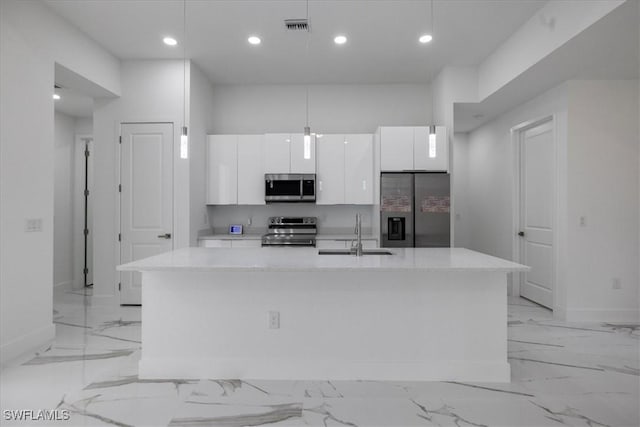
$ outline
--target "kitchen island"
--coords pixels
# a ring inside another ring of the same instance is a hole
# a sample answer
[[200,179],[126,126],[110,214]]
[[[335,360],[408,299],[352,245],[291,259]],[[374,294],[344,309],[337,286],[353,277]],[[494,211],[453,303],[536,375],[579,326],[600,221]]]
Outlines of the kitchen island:
[[326,380],[441,380],[509,382],[510,368],[507,359],[507,273],[529,270],[525,266],[462,248],[422,249],[392,249],[393,255],[319,255],[316,248],[185,248],[119,266],[120,271],[138,271],[142,273],[142,354],[139,366],[139,376],[146,379],[175,378]]

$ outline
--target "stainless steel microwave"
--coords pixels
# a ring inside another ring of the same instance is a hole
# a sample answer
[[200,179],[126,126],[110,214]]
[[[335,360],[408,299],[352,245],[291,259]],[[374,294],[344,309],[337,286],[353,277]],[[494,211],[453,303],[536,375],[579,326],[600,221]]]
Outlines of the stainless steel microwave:
[[316,174],[265,174],[265,200],[267,203],[282,202],[309,202],[314,203],[316,200]]

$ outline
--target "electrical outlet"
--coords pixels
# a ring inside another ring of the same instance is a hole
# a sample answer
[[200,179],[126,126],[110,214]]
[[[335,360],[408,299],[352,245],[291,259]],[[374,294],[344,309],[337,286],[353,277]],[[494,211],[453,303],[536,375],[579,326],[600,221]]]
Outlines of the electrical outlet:
[[269,328],[272,329],[279,329],[280,327],[280,313],[277,311],[270,311],[269,314]]
[[621,289],[622,287],[621,280],[618,278],[613,278],[612,281],[612,289],[617,290]]
[[252,223],[252,218],[250,217],[248,217],[247,222],[247,226],[250,226]]
[[42,219],[40,218],[34,218],[30,219],[26,219],[25,222],[25,232],[41,232],[42,230]]
[[581,227],[585,227],[586,225],[586,216],[580,216],[579,221],[579,223]]

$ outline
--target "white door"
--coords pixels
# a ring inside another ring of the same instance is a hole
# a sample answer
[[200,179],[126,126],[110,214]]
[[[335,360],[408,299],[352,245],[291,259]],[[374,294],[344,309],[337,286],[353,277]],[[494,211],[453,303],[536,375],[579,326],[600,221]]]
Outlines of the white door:
[[318,139],[317,152],[318,167],[317,174],[317,199],[316,204],[321,205],[336,205],[345,203],[345,152],[344,135],[324,134],[323,137]]
[[263,163],[263,135],[239,135],[237,149],[238,162],[237,167],[237,203],[240,205],[265,205],[265,185]]
[[345,204],[373,204],[373,135],[369,134],[351,134],[345,136]]
[[[138,124],[122,124],[121,131],[122,138],[121,149],[121,209],[120,213],[121,223],[121,263],[126,263],[172,250],[173,198],[172,184],[173,164],[172,156],[173,136],[173,123],[140,123]],[[137,272],[121,272],[120,304],[141,304],[141,274]]]
[[521,262],[531,267],[531,271],[522,275],[520,294],[524,297],[549,308],[553,308],[554,274],[554,220],[555,174],[553,121],[546,122],[523,130],[520,133],[520,246]]

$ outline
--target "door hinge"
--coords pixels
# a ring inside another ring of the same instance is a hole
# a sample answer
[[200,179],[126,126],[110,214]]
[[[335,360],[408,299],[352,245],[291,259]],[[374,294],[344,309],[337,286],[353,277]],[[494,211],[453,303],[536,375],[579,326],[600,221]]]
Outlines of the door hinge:
[[118,286],[118,290],[121,291],[121,283],[119,283]]
[[88,189],[87,188],[84,192],[84,196],[87,197],[91,194],[90,193]]
[[89,157],[90,153],[88,149],[85,149],[85,157]]
[[118,186],[118,190],[121,194],[122,190],[122,186],[120,183]]
[[84,268],[83,270],[83,274],[86,274],[84,275],[88,274],[89,271],[88,268]]
[[121,233],[118,233],[118,240],[120,243],[121,239]]
[[84,235],[87,236],[88,236],[89,232],[89,231],[88,229],[84,229]]
[[120,134],[119,138],[119,142],[121,145],[122,141],[122,137]]

